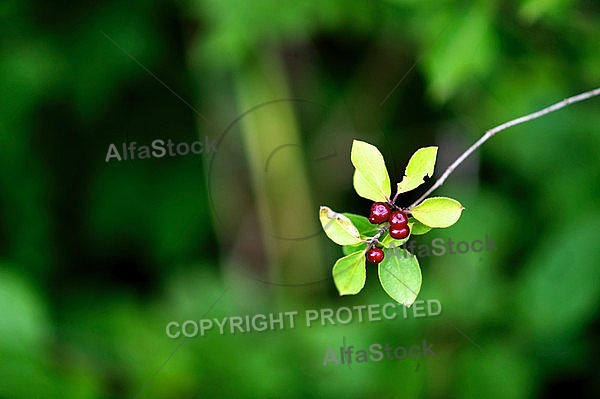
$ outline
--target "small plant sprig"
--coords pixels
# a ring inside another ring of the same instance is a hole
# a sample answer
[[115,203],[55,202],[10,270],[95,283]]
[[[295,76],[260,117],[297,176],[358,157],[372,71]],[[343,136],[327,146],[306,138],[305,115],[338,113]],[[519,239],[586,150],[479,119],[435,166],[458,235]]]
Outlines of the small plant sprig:
[[533,113],[509,121],[489,130],[450,165],[441,176],[423,195],[407,208],[398,207],[395,202],[400,194],[413,190],[423,184],[425,176],[432,177],[437,154],[437,147],[425,147],[417,150],[409,160],[403,180],[397,184],[396,194],[390,200],[391,190],[390,180],[382,154],[374,145],[354,140],[351,152],[351,160],[355,168],[353,184],[358,196],[374,201],[369,218],[347,213],[338,213],[325,206],[320,207],[319,217],[324,230],[329,238],[343,247],[344,257],[337,260],[333,267],[333,278],[340,295],[355,295],[361,291],[366,281],[366,260],[378,266],[378,275],[384,291],[393,299],[407,306],[411,306],[418,296],[422,281],[421,270],[416,257],[401,247],[412,235],[425,234],[433,228],[446,228],[457,222],[464,208],[458,201],[444,197],[426,197],[439,187],[458,166],[485,142],[496,134],[513,126],[533,120],[578,102],[600,95],[600,87],[573,96]]
[[411,306],[420,291],[422,279],[420,268],[417,258],[400,246],[413,235],[425,234],[433,228],[442,228],[451,226],[458,220],[464,208],[457,200],[444,197],[432,197],[407,208],[402,208],[395,204],[399,194],[414,190],[425,182],[424,177],[433,175],[437,154],[437,147],[425,147],[416,151],[410,159],[403,179],[397,186],[396,194],[391,198],[391,183],[383,156],[376,147],[365,142],[355,140],[352,145],[351,160],[355,168],[353,180],[354,188],[359,196],[374,201],[369,217],[345,213],[338,213],[325,206],[320,207],[320,221],[328,237],[336,243],[343,246],[344,257],[338,259],[333,268],[333,278],[340,295],[351,295],[359,293],[366,283],[366,261],[378,265],[379,278],[383,288],[390,297],[406,306]]

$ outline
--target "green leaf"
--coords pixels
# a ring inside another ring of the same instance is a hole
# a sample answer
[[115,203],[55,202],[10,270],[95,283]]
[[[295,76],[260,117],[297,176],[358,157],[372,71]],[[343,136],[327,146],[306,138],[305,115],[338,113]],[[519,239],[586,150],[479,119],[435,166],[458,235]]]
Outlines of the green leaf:
[[392,248],[399,247],[407,241],[408,241],[412,232],[405,238],[400,240],[399,239],[395,239],[390,236],[389,231],[384,234],[383,238],[379,240],[382,245],[386,248]]
[[424,224],[413,218],[409,218],[409,222],[408,223],[410,230],[411,235],[422,235],[428,232],[432,229],[431,227]]
[[366,261],[365,252],[362,250],[350,254],[339,259],[338,260],[333,267],[333,276],[336,287],[340,295],[353,295],[359,293],[365,285],[366,277]]
[[424,183],[424,177],[426,176],[430,177],[433,175],[436,159],[438,146],[433,146],[431,147],[426,147],[418,149],[412,156],[409,161],[405,171],[405,175],[402,181],[396,186],[399,193],[409,192]]
[[385,254],[384,260],[379,264],[378,269],[379,278],[383,288],[388,295],[397,302],[409,307],[413,304],[419,294],[422,282],[421,270],[416,257],[404,249],[397,248],[393,250],[384,250]]
[[391,188],[390,179],[386,168],[384,159],[382,155],[376,147],[365,142],[354,140],[351,152],[351,160],[356,170],[353,179],[354,187],[358,195],[364,198],[374,201],[386,202],[389,198],[391,193]]
[[345,216],[351,220],[351,221],[358,230],[362,238],[366,238],[374,236],[378,231],[378,225],[373,224],[369,222],[368,218],[362,216],[349,213],[341,213]]
[[359,231],[353,224],[351,220],[345,216],[332,210],[325,206],[320,206],[319,218],[325,232],[331,240],[340,245],[353,245],[361,242]]
[[434,197],[424,200],[423,202],[411,209],[411,215],[420,222],[430,227],[443,228],[453,225],[460,217],[461,213],[464,208],[459,202],[453,199],[444,197]]
[[366,249],[367,244],[365,243],[361,243],[359,244],[342,246],[342,248],[344,256],[359,251],[365,251]]

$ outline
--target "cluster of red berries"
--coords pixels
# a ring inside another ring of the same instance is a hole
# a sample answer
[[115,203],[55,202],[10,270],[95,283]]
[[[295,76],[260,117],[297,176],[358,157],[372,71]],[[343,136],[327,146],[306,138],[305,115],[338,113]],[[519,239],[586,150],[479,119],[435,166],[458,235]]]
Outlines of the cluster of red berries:
[[[392,212],[388,204],[380,202],[373,203],[369,217],[369,221],[373,224],[380,224],[389,221],[389,233],[392,238],[397,239],[403,239],[409,236],[410,230],[408,226],[408,218],[406,213],[401,210],[396,210]],[[382,249],[377,247],[372,247],[367,254],[367,260],[372,263],[377,264],[381,262],[384,257],[384,253]]]

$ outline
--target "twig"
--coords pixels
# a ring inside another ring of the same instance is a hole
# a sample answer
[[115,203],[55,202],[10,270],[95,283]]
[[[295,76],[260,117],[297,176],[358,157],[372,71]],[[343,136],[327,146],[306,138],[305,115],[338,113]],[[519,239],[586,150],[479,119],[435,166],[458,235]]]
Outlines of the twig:
[[578,102],[600,95],[600,87],[568,98],[536,112],[514,119],[489,130],[478,140],[472,145],[446,169],[439,179],[418,199],[407,209],[411,209],[423,201],[429,194],[442,185],[452,172],[468,157],[485,142],[497,133],[519,124],[530,121],[563,108],[571,104]]
[[386,232],[388,231],[389,227],[389,225],[385,224],[387,225],[379,229],[378,233],[374,236],[370,238],[365,241],[367,245],[366,249],[365,250],[365,254],[372,247],[375,242],[379,242],[379,238]]

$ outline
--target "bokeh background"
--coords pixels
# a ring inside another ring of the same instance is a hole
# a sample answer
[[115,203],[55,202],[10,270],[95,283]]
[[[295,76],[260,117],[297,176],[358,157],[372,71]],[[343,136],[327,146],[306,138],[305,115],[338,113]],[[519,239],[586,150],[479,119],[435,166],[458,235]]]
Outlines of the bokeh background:
[[[600,201],[600,99],[593,99],[497,135],[464,163],[436,193],[456,198],[467,208],[456,226],[417,237],[424,244],[437,237],[469,242],[487,235],[495,240],[497,251],[420,258],[424,282],[419,298],[440,300],[442,316],[342,325],[287,328],[282,330],[172,339],[166,336],[166,323],[213,318],[387,303],[374,267],[369,267],[366,287],[358,296],[338,297],[329,273],[341,250],[319,231],[318,206],[366,215],[371,204],[354,194],[349,151],[353,138],[376,144],[384,154],[393,181],[399,181],[409,156],[420,146],[439,145],[437,176],[487,129],[577,93],[600,86],[600,5],[593,0],[453,1],[227,1],[41,2],[6,0],[1,5],[0,100],[0,398],[192,398],[203,397],[372,398],[504,398],[599,397],[600,312]],[[374,343],[408,346],[425,339],[434,346],[435,357],[345,365],[322,364],[327,349],[347,345],[364,348]],[[146,146],[156,139],[175,142],[218,140],[217,153],[105,162],[109,145],[133,141]],[[424,190],[400,196],[400,204],[408,205]]]

